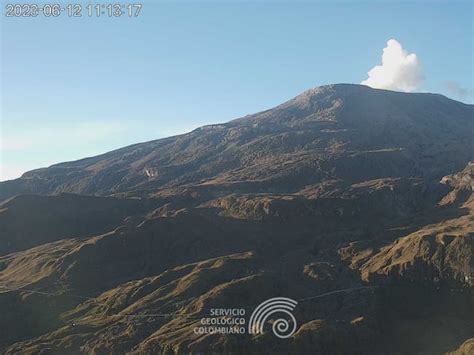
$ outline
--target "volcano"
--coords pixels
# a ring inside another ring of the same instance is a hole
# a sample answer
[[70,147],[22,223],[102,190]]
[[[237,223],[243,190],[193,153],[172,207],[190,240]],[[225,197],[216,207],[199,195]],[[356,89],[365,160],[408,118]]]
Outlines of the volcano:
[[[350,84],[335,84],[313,88],[274,108],[220,124],[209,125],[181,135],[128,146],[101,155],[30,171],[16,179],[0,183],[0,339],[1,353],[88,354],[265,354],[422,354],[469,353],[474,341],[474,267],[473,128],[474,107],[436,94],[394,92]],[[200,333],[195,330],[214,309],[243,309],[248,316],[261,302],[278,296],[298,301],[292,312],[298,325],[288,338],[276,338],[269,323],[261,334]]]

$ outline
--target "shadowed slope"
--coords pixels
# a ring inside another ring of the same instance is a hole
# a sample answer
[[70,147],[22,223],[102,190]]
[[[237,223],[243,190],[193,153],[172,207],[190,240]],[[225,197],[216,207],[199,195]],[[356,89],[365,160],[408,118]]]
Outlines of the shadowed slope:
[[124,199],[84,196],[69,194],[62,194],[55,196],[21,195],[0,204],[0,255],[29,248],[49,242],[66,238],[91,236],[115,229],[117,225],[124,223],[127,217],[135,216],[151,209],[157,202],[132,199]]

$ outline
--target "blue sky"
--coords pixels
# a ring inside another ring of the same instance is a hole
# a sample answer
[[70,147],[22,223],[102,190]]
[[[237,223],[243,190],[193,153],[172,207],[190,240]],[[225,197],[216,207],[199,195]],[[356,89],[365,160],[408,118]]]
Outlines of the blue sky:
[[473,2],[438,1],[398,2],[377,1],[251,2],[145,1],[139,18],[69,18],[63,15],[59,18],[5,18],[3,8],[1,23],[2,94],[0,162],[2,179],[15,178],[27,170],[98,154],[130,144],[185,132],[202,125],[225,121],[274,106],[309,88],[330,83],[359,83],[368,77],[367,72],[381,63],[382,50],[390,39],[396,39],[407,54],[414,53],[423,77],[416,85],[416,91],[441,93],[464,102],[473,102]]

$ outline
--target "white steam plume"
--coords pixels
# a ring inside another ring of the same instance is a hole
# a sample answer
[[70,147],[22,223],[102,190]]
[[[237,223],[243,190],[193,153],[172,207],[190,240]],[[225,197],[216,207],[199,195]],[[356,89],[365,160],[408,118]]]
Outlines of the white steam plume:
[[360,83],[375,88],[386,89],[407,92],[411,92],[417,89],[423,78],[421,66],[415,53],[410,54],[405,51],[400,43],[396,39],[391,39],[387,42],[387,46],[383,49],[382,60],[382,64],[374,67],[368,72],[368,78]]

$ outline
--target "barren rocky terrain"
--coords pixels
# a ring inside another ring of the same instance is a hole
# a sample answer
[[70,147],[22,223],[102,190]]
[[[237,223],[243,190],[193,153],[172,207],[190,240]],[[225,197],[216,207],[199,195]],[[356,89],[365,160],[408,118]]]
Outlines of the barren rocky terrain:
[[[19,179],[0,183],[0,352],[8,354],[441,354],[472,354],[474,339],[474,206],[473,107],[436,94],[410,94],[374,89],[359,85],[339,84],[314,88],[274,108],[225,123],[202,127],[186,134],[134,145],[98,156],[27,172]],[[262,334],[196,334],[193,330],[212,308],[244,308],[249,314],[261,302],[278,295],[298,300],[294,313],[298,329],[290,338],[278,339],[269,328]]]

